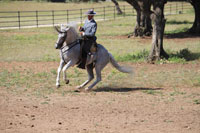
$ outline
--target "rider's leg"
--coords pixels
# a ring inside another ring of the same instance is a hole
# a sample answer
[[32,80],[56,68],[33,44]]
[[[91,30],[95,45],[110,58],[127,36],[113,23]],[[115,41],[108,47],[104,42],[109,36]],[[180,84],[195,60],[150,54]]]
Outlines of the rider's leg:
[[91,40],[89,50],[87,57],[87,60],[86,65],[90,64],[96,60],[97,44],[96,41],[96,36],[95,38]]

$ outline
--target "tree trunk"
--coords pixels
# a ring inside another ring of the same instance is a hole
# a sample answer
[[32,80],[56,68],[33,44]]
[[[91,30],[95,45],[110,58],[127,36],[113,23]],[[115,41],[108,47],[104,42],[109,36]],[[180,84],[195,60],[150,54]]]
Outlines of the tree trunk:
[[115,5],[115,6],[117,10],[117,14],[122,14],[123,13],[120,8],[118,2],[115,0],[111,0]]
[[141,27],[141,12],[138,8],[138,10],[136,10],[137,14],[136,22],[133,34],[135,37],[140,36],[142,36],[141,31],[142,30]]
[[[164,57],[165,58],[169,58],[168,54],[164,51],[163,44],[163,38],[165,25],[166,19],[165,20],[164,15],[163,13],[165,1],[159,0],[155,0],[154,5],[154,13],[152,15],[152,19],[154,22],[153,31],[152,44],[152,48],[149,56],[148,59],[149,62],[152,63],[155,61],[159,60]],[[162,1],[163,3],[160,2]]]
[[151,1],[147,0],[124,0],[126,1],[131,5],[133,6],[137,13],[136,25],[135,26],[133,34],[135,36],[141,36],[145,35],[150,36],[152,32],[152,26],[150,17],[150,13]]
[[200,34],[200,0],[192,0],[190,1],[194,9],[195,13],[195,19],[192,27],[189,31],[190,33],[194,33],[195,35],[195,33]]
[[150,7],[151,9],[151,5],[149,2],[146,7],[145,16],[145,21],[144,25],[145,23],[144,28],[144,33],[146,36],[150,36],[152,33],[152,29],[153,29],[152,25],[152,21],[150,17],[151,12],[152,14]]

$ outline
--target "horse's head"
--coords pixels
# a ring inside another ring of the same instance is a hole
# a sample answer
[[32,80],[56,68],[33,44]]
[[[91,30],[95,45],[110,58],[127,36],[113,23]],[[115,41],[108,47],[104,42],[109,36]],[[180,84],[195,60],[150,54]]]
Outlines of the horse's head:
[[60,49],[63,45],[67,38],[67,32],[69,29],[69,27],[64,28],[64,30],[62,27],[60,31],[58,28],[59,27],[54,27],[55,29],[58,33],[58,38],[56,43],[55,46],[56,49]]

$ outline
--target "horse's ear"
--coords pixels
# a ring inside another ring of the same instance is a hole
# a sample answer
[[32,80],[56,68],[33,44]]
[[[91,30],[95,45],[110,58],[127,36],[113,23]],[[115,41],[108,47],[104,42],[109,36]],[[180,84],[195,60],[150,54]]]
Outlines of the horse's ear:
[[67,26],[64,30],[66,32],[71,28]]
[[60,29],[61,33],[65,33],[71,28],[68,26],[63,25],[65,24],[61,24]]
[[58,28],[58,26],[54,26],[54,28],[58,33],[62,33],[61,32]]

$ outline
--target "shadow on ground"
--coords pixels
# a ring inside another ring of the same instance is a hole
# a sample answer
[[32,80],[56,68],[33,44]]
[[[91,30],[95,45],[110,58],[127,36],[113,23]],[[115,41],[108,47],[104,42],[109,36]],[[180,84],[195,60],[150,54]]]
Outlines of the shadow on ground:
[[190,51],[190,50],[186,48],[187,49],[183,49],[176,53],[173,53],[169,54],[170,58],[181,58],[186,60],[187,61],[191,61],[200,59],[200,53],[194,53]]
[[184,21],[171,20],[169,21],[167,20],[166,24],[172,25],[179,24],[193,24],[193,22],[190,22],[186,20]]
[[173,33],[166,33],[164,37],[167,39],[181,38],[199,38],[200,36],[200,34],[194,34],[190,33],[187,31],[183,32]]
[[142,87],[134,88],[125,88],[111,87],[101,87],[103,88],[98,88],[95,90],[93,91],[98,92],[128,92],[142,90],[163,90],[163,88],[140,88]]
[[169,32],[171,33],[165,33],[165,38],[169,39],[178,38],[196,38],[200,36],[200,34],[194,33],[192,33],[191,29],[189,29],[192,27],[193,22],[186,21],[182,21],[172,20],[171,21],[167,21],[166,24],[169,25],[175,25],[186,24],[190,24],[191,26],[190,28],[187,27],[180,29],[175,29],[171,31]]

